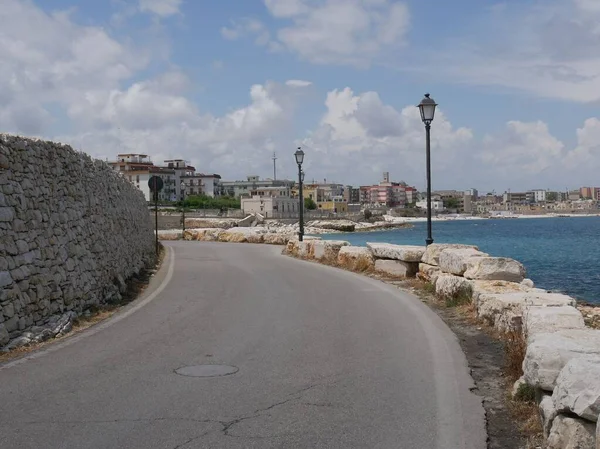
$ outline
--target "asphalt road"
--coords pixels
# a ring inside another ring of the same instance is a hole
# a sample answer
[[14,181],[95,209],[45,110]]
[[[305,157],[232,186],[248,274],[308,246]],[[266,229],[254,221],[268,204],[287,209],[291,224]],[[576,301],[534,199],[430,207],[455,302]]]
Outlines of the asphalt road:
[[[473,394],[465,358],[454,335],[437,316],[415,298],[381,282],[336,269],[280,256],[281,247],[199,242],[168,242],[168,258],[143,298],[112,319],[49,349],[0,367],[0,449],[170,448],[330,448],[485,449],[484,413],[480,398]],[[177,368],[204,364],[226,364],[240,369],[236,374],[209,378],[187,377],[174,373]]]

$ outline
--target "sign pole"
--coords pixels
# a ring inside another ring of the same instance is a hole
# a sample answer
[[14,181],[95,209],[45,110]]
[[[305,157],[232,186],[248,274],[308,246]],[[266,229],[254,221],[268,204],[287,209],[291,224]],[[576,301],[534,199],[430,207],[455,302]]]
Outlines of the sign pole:
[[157,181],[155,177],[154,182],[154,188],[155,210],[155,239],[156,255],[158,259],[159,251],[158,227],[158,196]]

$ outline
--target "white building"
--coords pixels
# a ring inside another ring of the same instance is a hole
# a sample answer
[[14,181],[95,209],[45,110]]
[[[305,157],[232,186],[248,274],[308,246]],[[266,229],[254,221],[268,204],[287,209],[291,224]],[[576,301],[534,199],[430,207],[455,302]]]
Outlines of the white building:
[[[436,200],[432,200],[431,202],[431,206],[433,211],[442,211],[444,210],[444,206],[443,201]],[[420,201],[416,202],[416,207],[426,210],[427,208],[427,202],[426,200],[424,201]]]
[[299,209],[299,203],[298,199],[293,199],[289,197],[265,196],[254,195],[250,198],[241,198],[241,208],[245,214],[250,214],[257,213],[262,215],[266,218],[278,218],[293,217],[297,216]]
[[148,183],[152,176],[159,176],[163,181],[163,188],[160,192],[158,197],[159,201],[175,201],[177,197],[177,179],[175,171],[171,169],[155,166],[145,154],[130,154],[119,154],[116,161],[108,163],[116,171],[117,171],[135,186],[142,191],[147,201],[154,201]]
[[534,200],[536,203],[539,202],[546,202],[546,198],[547,192],[546,190],[538,189],[532,191]]

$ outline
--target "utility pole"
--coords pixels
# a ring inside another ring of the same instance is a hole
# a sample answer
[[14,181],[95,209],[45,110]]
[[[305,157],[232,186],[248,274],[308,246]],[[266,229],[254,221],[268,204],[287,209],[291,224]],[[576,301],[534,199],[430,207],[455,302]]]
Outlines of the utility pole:
[[276,154],[274,151],[272,159],[273,161],[273,169],[274,175],[273,180],[276,180],[276,161],[277,159]]

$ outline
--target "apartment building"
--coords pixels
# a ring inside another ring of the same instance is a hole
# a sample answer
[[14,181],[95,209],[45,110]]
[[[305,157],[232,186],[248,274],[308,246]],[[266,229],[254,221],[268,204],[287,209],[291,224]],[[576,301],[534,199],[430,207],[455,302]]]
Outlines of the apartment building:
[[[359,195],[360,203],[364,205],[376,206],[398,207],[403,208],[407,205],[406,183],[402,182],[390,182],[389,172],[383,172],[383,179],[379,184],[370,186],[361,186]],[[411,199],[414,195],[417,189],[411,188]]]
[[250,197],[252,191],[262,188],[273,187],[287,187],[292,188],[295,183],[294,181],[284,180],[279,180],[267,179],[261,180],[259,176],[251,175],[253,176],[247,176],[247,180],[229,181],[220,181],[217,187],[219,194],[238,198],[243,197]]
[[178,179],[174,169],[156,166],[153,163],[146,154],[130,153],[117,155],[117,160],[107,163],[116,171],[117,171],[135,186],[142,191],[147,201],[153,201],[154,199],[148,184],[150,178],[155,175],[163,179],[163,188],[159,194],[158,201],[174,201],[177,199],[178,185]]

